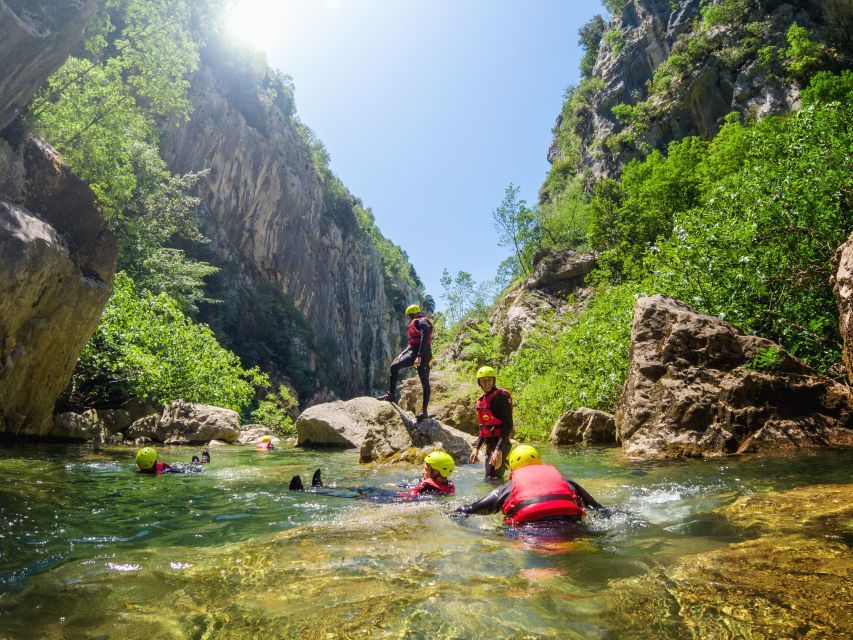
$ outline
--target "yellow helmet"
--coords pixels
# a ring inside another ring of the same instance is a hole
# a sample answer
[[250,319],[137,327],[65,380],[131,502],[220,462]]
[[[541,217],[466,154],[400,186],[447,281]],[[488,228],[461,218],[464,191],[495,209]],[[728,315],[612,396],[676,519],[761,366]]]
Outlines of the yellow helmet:
[[519,445],[510,451],[507,460],[510,470],[513,471],[519,468],[533,464],[541,464],[541,459],[537,450],[533,447],[529,445]]
[[407,307],[405,311],[406,315],[420,314],[421,310],[419,304],[412,304]]
[[424,460],[428,466],[439,473],[445,478],[449,478],[454,470],[455,464],[453,459],[447,452],[437,450],[429,453]]
[[497,378],[496,371],[493,367],[489,366],[483,366],[478,369],[476,376],[478,380],[485,377],[490,377]]
[[263,436],[261,439],[261,442],[272,442],[272,437],[268,435],[267,436]]
[[151,447],[146,447],[139,450],[136,454],[135,460],[138,467],[142,470],[146,470],[152,468],[157,460],[158,455],[155,449]]

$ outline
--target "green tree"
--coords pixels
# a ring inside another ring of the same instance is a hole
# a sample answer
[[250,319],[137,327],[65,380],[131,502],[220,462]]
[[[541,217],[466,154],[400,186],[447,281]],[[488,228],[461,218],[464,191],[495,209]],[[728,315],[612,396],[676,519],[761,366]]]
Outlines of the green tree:
[[530,264],[533,253],[539,244],[541,230],[536,223],[535,211],[528,208],[525,201],[518,199],[519,188],[512,183],[506,188],[504,198],[500,206],[493,211],[493,223],[498,235],[498,245],[502,247],[509,247],[513,250],[520,269],[524,274],[529,274]]
[[176,399],[207,403],[240,411],[252,401],[256,387],[268,385],[268,378],[256,368],[244,369],[236,355],[220,346],[214,335],[207,326],[194,323],[168,295],[139,292],[126,274],[120,273],[116,276],[113,295],[104,312],[100,325],[86,347],[77,364],[69,391],[71,402],[78,405],[109,404],[119,399],[134,396],[146,398],[162,405]]
[[252,412],[252,420],[275,430],[282,435],[290,435],[296,433],[295,425],[291,413],[298,405],[298,401],[294,393],[286,386],[280,385],[278,391],[270,393],[259,403],[258,408]]
[[578,45],[583,49],[584,53],[580,63],[580,70],[583,78],[588,78],[592,76],[592,70],[596,61],[601,40],[605,30],[605,21],[601,15],[596,15],[586,23],[579,29],[578,36]]

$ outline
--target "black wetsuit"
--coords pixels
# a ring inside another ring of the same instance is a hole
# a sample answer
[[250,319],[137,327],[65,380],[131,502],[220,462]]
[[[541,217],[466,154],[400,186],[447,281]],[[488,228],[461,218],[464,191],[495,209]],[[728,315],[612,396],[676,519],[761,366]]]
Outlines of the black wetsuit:
[[[452,512],[468,515],[484,515],[493,514],[501,511],[511,493],[512,487],[512,479],[510,481],[498,487],[484,497],[471,504],[461,506]],[[570,479],[564,477],[563,479],[569,487],[580,499],[584,508],[603,509],[601,505],[577,483]]]
[[408,345],[395,359],[391,365],[389,379],[389,392],[392,399],[396,399],[396,391],[399,374],[401,369],[413,366],[416,359],[420,357],[420,366],[416,369],[423,389],[423,412],[426,413],[431,393],[429,378],[430,374],[430,363],[432,359],[431,342],[433,327],[427,318],[422,315],[417,315],[415,320],[417,329],[421,332],[421,339],[419,343]]
[[[513,411],[510,399],[502,393],[496,393],[490,403],[491,412],[501,421],[501,437],[489,437],[479,436],[474,448],[478,450],[484,442],[486,445],[485,466],[485,479],[497,479],[502,480],[507,470],[507,458],[512,447],[510,439],[513,429]],[[496,469],[491,465],[490,460],[492,454],[496,449],[500,450],[502,455],[501,466]]]

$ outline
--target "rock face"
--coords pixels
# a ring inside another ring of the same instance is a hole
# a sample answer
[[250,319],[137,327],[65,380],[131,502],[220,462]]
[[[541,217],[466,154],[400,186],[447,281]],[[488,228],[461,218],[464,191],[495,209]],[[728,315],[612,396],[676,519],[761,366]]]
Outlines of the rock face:
[[0,0],[0,76],[3,80],[0,86],[0,131],[18,116],[45,79],[63,63],[82,36],[84,29],[94,14],[98,5],[97,0],[55,0],[47,2],[22,2],[18,0]]
[[555,423],[549,438],[550,444],[555,446],[580,444],[584,446],[595,445],[615,445],[617,434],[614,415],[601,411],[591,409],[583,407],[575,411],[568,411]]
[[233,410],[207,405],[186,402],[178,400],[172,402],[164,411],[158,427],[162,442],[169,444],[202,444],[214,440],[219,440],[229,443],[237,442],[240,436],[239,415]]
[[837,251],[834,259],[835,271],[833,279],[833,287],[839,310],[839,327],[843,342],[843,359],[848,381],[853,382],[853,233],[850,238]]
[[[563,123],[565,113],[558,117],[555,132],[568,125],[578,139],[577,174],[587,170],[594,178],[617,177],[623,165],[633,158],[643,156],[651,149],[665,150],[669,142],[696,134],[708,140],[719,130],[724,116],[734,111],[748,118],[783,113],[799,103],[799,90],[780,63],[759,63],[759,47],[775,47],[780,51],[787,49],[786,33],[793,22],[809,30],[810,38],[849,53],[851,16],[849,3],[789,3],[765,0],[741,4],[713,26],[705,23],[701,14],[702,0],[631,0],[606,23],[592,72],[591,95],[574,111],[572,123]],[[643,102],[642,125],[620,122],[611,110],[619,104],[636,105]],[[547,156],[552,163],[566,159],[556,136]],[[666,62],[666,72],[659,73],[654,95],[648,92],[656,71]],[[618,138],[621,132],[633,132],[632,136]]]
[[451,454],[458,463],[464,461],[471,450],[474,437],[430,419],[415,424],[413,417],[401,412],[391,404],[366,397],[360,397],[347,401],[339,401],[307,408],[297,420],[297,446],[335,446],[360,449],[360,462],[367,462],[390,459],[400,454],[417,456],[423,453],[410,450],[441,448]]
[[91,190],[64,165],[55,151],[43,142],[27,137],[15,148],[0,138],[0,432],[18,435],[47,436],[51,430],[53,403],[69,380],[79,354],[94,331],[111,292],[116,260],[116,241],[106,227]]
[[742,334],[723,320],[698,314],[682,302],[658,295],[638,300],[635,306],[627,381],[616,411],[616,424],[626,455],[660,458],[723,456],[727,454],[834,445],[853,446],[853,432],[850,428],[853,399],[848,387],[816,375],[811,369],[766,339]]
[[[292,347],[313,371],[338,371],[340,391],[351,395],[383,386],[388,366],[405,332],[403,309],[413,294],[403,289],[395,293],[402,306],[395,310],[388,296],[382,262],[371,240],[359,229],[350,200],[325,201],[322,183],[309,150],[290,117],[263,95],[264,87],[239,81],[245,76],[208,57],[191,80],[190,98],[195,108],[190,122],[167,131],[162,142],[163,154],[173,171],[182,172],[210,169],[209,179],[200,189],[204,207],[202,224],[205,234],[212,239],[213,262],[237,273],[225,289],[240,290],[271,286],[283,299],[276,304],[291,304],[313,334],[313,343]],[[274,326],[264,326],[263,337],[266,342],[291,341],[293,332]],[[240,328],[230,333],[235,351],[241,352]],[[242,305],[241,299],[234,298],[228,305]]]

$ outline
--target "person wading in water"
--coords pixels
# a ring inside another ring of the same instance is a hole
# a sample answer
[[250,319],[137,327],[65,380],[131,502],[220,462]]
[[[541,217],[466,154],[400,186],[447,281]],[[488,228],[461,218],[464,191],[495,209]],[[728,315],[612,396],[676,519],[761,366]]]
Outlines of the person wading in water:
[[474,463],[478,462],[478,453],[482,444],[486,443],[485,466],[485,479],[490,480],[502,480],[507,467],[506,458],[511,448],[511,436],[513,429],[513,416],[512,399],[509,391],[496,387],[496,370],[490,366],[484,366],[477,370],[477,381],[484,393],[477,400],[476,409],[479,428],[479,437],[469,457],[469,462]]
[[423,391],[423,400],[422,411],[415,416],[419,421],[428,417],[428,405],[431,391],[429,379],[432,356],[431,345],[433,333],[433,326],[430,320],[422,313],[419,304],[411,304],[406,309],[406,313],[409,319],[408,335],[408,345],[393,361],[390,369],[389,382],[389,391],[376,399],[392,402],[396,402],[396,388],[400,370],[407,367],[416,367]]

